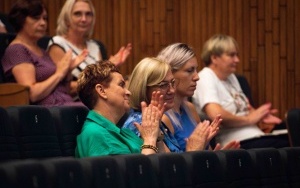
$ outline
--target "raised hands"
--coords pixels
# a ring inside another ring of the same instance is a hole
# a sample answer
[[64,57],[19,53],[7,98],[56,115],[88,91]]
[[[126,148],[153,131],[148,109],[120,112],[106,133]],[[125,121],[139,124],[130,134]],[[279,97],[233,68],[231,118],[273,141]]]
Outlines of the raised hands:
[[163,97],[163,96],[160,91],[154,91],[153,93],[152,91],[152,95],[150,104],[152,104],[152,105],[157,107],[159,111],[160,115],[160,120],[162,116],[165,111],[166,102],[165,104]]
[[68,74],[71,63],[72,57],[72,51],[70,50],[66,52],[66,53],[57,65],[56,72],[56,74],[58,74],[60,78],[60,80],[64,79],[64,77]]
[[79,55],[72,59],[71,66],[70,65],[70,70],[72,70],[77,67],[80,63],[82,63],[88,55],[89,53],[87,49],[84,49]]
[[196,127],[195,129],[188,139],[186,139],[186,151],[190,151],[203,150],[215,135],[218,133],[220,124],[222,120],[221,117],[221,115],[217,115],[216,117],[210,125],[208,120],[206,120],[204,121],[199,123]]
[[133,44],[129,43],[125,46],[122,46],[118,52],[114,55],[109,58],[110,61],[117,66],[119,66],[123,64],[126,60],[130,54],[132,49],[132,45]]
[[144,102],[141,103],[142,111],[142,121],[141,125],[135,122],[134,124],[140,133],[143,140],[144,140],[144,144],[156,145],[156,143],[158,136],[160,132],[159,124],[161,116],[159,111],[157,107],[151,104],[148,107],[147,104]]

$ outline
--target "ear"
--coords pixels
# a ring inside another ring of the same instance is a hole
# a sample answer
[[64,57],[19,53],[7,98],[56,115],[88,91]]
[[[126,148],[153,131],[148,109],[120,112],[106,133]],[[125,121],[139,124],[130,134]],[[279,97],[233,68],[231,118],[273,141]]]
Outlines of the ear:
[[210,59],[212,63],[213,64],[214,64],[219,56],[215,55],[211,55]]
[[95,89],[100,97],[104,99],[107,99],[107,96],[104,86],[100,84],[96,84]]

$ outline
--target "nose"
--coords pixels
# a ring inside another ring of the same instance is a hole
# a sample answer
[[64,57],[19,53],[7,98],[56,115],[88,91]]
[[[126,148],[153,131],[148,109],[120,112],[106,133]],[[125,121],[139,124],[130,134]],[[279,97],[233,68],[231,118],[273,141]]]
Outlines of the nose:
[[131,96],[131,92],[127,89],[125,89],[125,94],[129,96]]
[[87,15],[86,14],[82,14],[81,19],[83,21],[85,21],[87,19]]
[[195,73],[193,74],[195,74],[193,78],[193,80],[198,81],[199,80],[199,76],[196,70]]
[[236,63],[240,63],[238,62],[240,61],[238,56],[235,56],[234,60]]

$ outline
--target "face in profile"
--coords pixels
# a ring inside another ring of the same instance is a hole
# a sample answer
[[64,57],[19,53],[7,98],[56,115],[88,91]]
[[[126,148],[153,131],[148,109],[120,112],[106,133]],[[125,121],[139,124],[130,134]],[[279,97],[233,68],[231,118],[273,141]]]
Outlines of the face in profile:
[[192,58],[183,65],[180,69],[173,73],[175,78],[179,80],[179,83],[176,89],[176,95],[178,95],[182,97],[189,97],[193,96],[197,84],[196,83],[199,79],[199,77],[197,71],[198,63],[196,57],[195,57],[193,58]]
[[110,104],[111,106],[116,108],[116,111],[119,111],[124,114],[124,113],[130,109],[130,106],[129,101],[131,93],[130,92],[126,87],[125,85],[125,81],[120,73],[114,72],[111,74],[112,79],[108,86],[108,87],[105,88],[106,96],[107,96],[107,100]]
[[149,87],[147,91],[147,95],[148,99],[151,99],[152,93],[154,91],[160,91],[161,93],[164,97],[164,101],[166,104],[166,106],[165,110],[169,110],[169,109],[173,108],[174,104],[175,89],[178,84],[177,80],[175,79],[171,71],[169,70],[167,73],[165,78],[159,83],[153,86]]

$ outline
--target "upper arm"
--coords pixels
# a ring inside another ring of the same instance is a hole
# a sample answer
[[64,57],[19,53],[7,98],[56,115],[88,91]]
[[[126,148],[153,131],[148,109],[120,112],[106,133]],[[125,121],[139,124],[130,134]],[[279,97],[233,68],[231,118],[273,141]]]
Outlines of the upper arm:
[[174,128],[171,121],[168,117],[167,115],[163,114],[162,118],[162,122],[166,125],[172,134],[174,134]]
[[36,76],[35,78],[36,73],[35,68],[33,64],[28,62],[24,62],[16,65],[12,68],[12,73],[17,83],[24,85],[32,86],[35,82],[36,84]]
[[188,108],[192,116],[197,123],[201,122],[200,121],[200,118],[198,113],[197,112],[195,107],[194,104],[188,101],[186,101],[186,105]]
[[54,62],[55,64],[59,63],[61,59],[62,59],[66,52],[58,45],[53,44],[53,45],[50,46],[48,50],[48,52],[51,58]]

